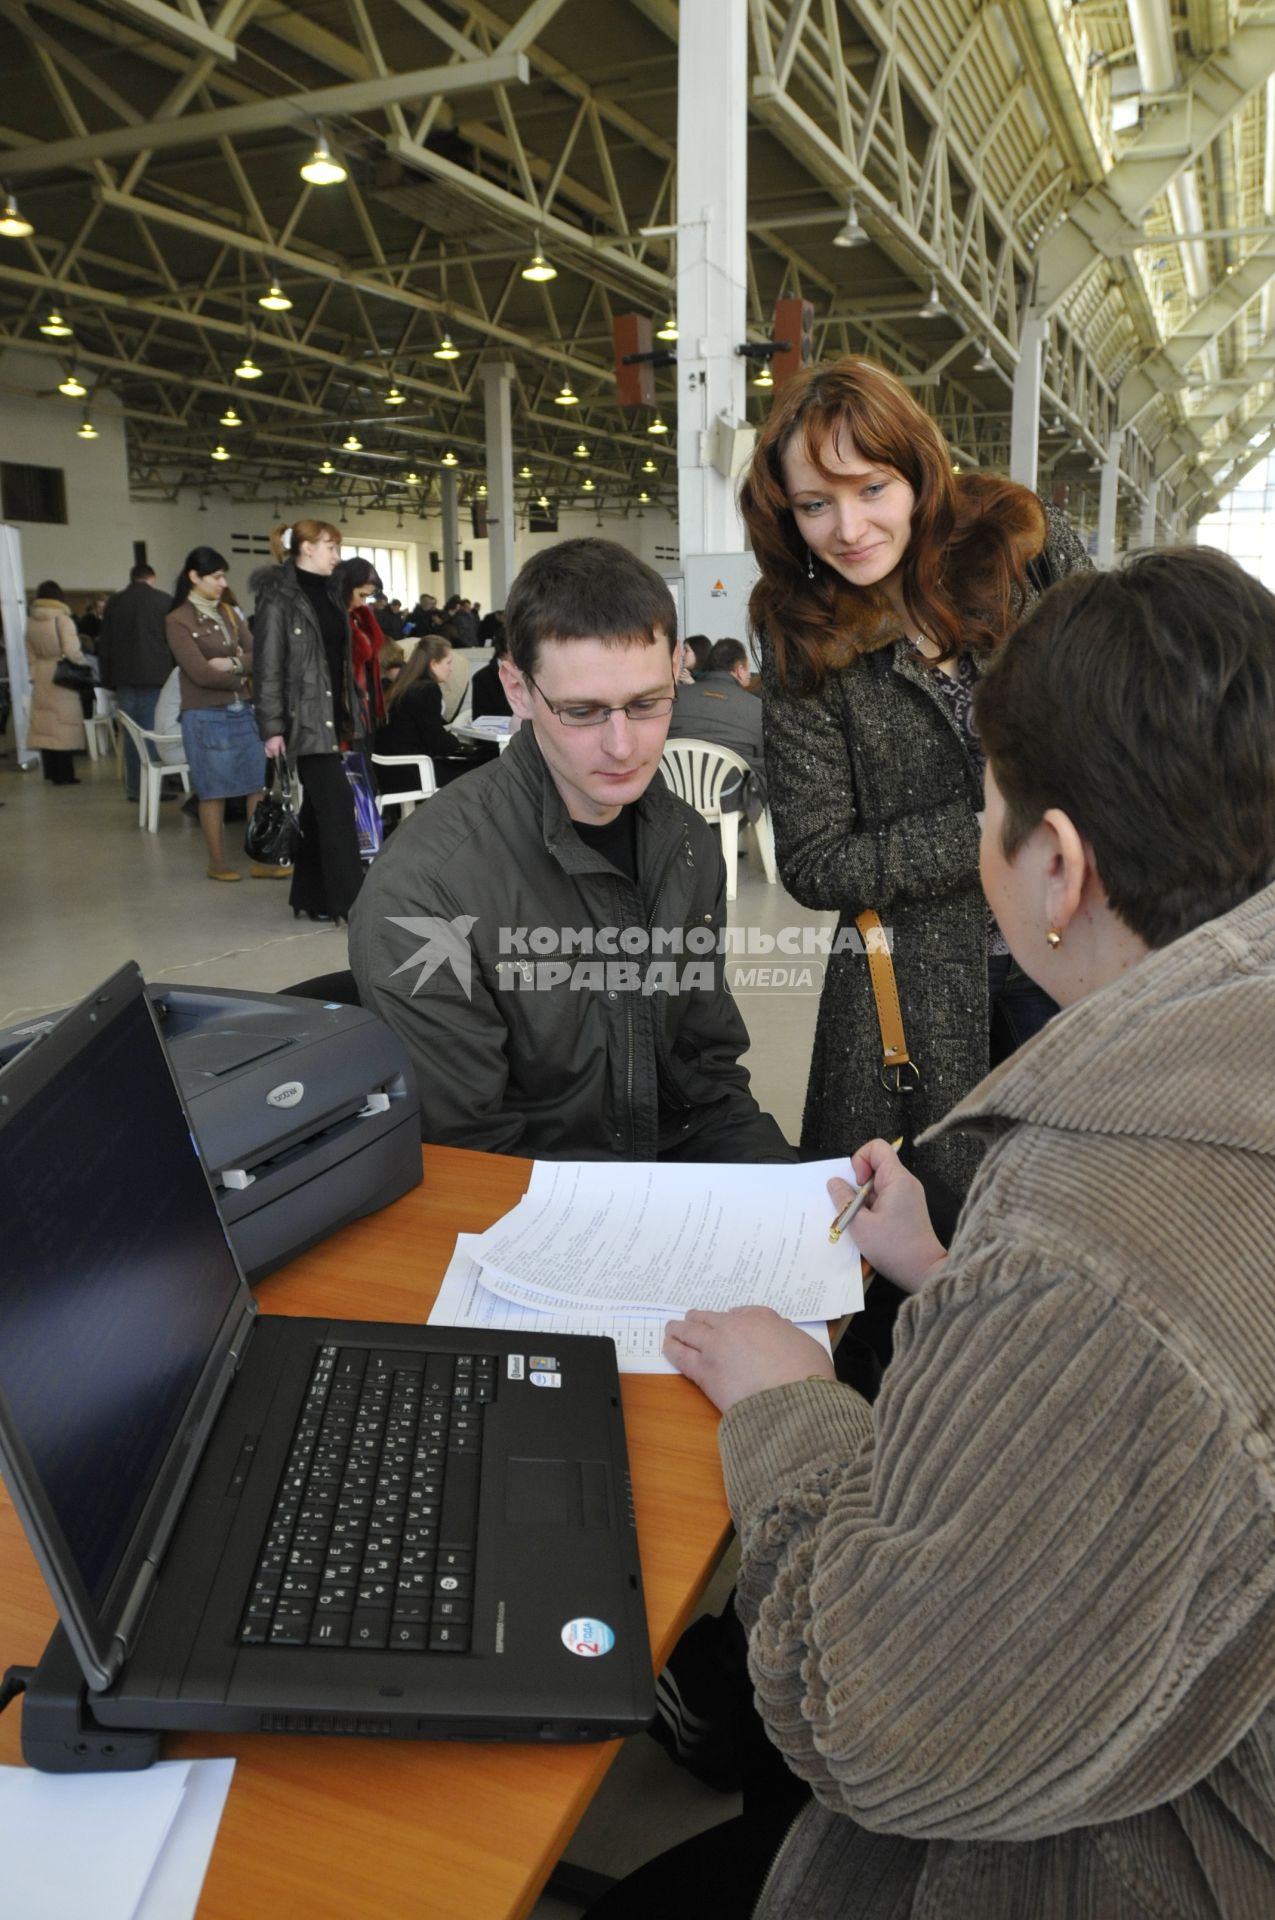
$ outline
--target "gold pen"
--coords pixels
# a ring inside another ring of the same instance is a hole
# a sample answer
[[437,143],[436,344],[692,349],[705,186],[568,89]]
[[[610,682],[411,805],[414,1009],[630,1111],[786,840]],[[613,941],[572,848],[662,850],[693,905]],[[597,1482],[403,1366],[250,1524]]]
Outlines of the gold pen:
[[[840,1238],[842,1233],[853,1220],[857,1213],[870,1197],[874,1187],[874,1174],[870,1174],[851,1199],[835,1218],[829,1229],[829,1241],[835,1244]],[[889,1143],[896,1152],[903,1144],[902,1135]]]

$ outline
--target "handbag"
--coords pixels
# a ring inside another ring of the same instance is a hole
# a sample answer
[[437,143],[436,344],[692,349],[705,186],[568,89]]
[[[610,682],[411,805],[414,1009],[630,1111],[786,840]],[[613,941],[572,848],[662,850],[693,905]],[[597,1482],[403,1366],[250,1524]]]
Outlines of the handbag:
[[86,662],[77,662],[61,654],[54,669],[53,685],[78,693],[84,718],[90,717],[94,710],[97,679],[93,666]]
[[374,795],[366,761],[362,753],[355,751],[345,751],[342,756],[345,773],[351,789],[354,803],[356,830],[361,858],[366,862],[373,860],[380,851],[383,843],[383,831],[381,817]]
[[[302,831],[293,806],[286,756],[268,756],[265,788],[246,827],[244,839],[245,852],[256,864],[283,868],[293,865]],[[277,769],[281,791],[277,795],[273,788]]]

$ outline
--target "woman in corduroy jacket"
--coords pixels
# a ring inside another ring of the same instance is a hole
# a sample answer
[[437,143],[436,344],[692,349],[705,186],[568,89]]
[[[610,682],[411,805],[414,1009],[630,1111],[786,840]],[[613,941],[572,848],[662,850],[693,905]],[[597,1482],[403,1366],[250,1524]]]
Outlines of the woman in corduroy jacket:
[[790,1824],[784,1807],[719,1829],[601,1903],[597,1920],[657,1912],[680,1920],[709,1850],[737,1873],[732,1893],[698,1908],[736,1920],[1254,1920],[1275,1913],[1275,811],[1275,597],[1221,553],[1182,548],[1056,585],[1008,642],[974,700],[988,759],[980,860],[985,893],[1017,961],[1063,1010],[948,1114],[943,1133],[975,1132],[987,1149],[949,1248],[934,1235],[921,1188],[882,1139],[855,1154],[856,1177],[875,1181],[847,1248],[906,1289],[892,1360],[873,1406],[835,1378],[828,1354],[768,1309],[693,1314],[669,1327],[665,1352],[720,1407],[724,1478],[742,1549],[738,1599],[758,1706],[773,1744],[814,1793]]
[[[1052,1009],[1015,968],[979,892],[977,857],[982,758],[968,720],[973,690],[986,664],[1046,583],[1090,563],[1066,517],[1026,489],[989,474],[957,474],[938,427],[900,382],[870,359],[850,358],[796,375],[785,384],[760,435],[740,501],[761,571],[749,609],[762,646],[765,753],[778,862],[785,886],[802,905],[839,912],[838,934],[825,973],[800,1145],[811,1158],[847,1153],[869,1133],[921,1132],[971,1089],[997,1058],[1035,1030]],[[882,1047],[867,965],[854,921],[866,908],[877,912],[891,942],[905,1039],[920,1082],[902,1100],[882,1087]],[[977,1144],[945,1137],[918,1151],[917,1169],[960,1198],[978,1162]]]

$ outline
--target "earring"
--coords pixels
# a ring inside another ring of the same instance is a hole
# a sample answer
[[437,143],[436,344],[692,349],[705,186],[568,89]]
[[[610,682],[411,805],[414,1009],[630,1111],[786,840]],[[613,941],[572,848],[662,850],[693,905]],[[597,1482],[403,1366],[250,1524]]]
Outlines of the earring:
[[808,548],[807,559],[807,576],[808,580],[813,581],[815,577],[815,573],[813,551]]
[[1062,935],[1055,929],[1051,928],[1045,933],[1045,938],[1048,946],[1052,949],[1056,950],[1062,945]]

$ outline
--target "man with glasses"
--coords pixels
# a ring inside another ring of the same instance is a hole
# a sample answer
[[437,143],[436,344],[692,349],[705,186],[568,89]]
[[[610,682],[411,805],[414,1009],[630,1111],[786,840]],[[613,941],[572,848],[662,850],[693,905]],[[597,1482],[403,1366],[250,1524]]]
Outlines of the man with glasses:
[[509,651],[499,671],[519,728],[502,758],[420,806],[374,864],[351,919],[350,956],[363,1002],[401,1035],[417,1068],[425,1140],[556,1159],[790,1160],[795,1157],[772,1118],[758,1110],[739,1060],[749,1038],[723,978],[724,870],[714,832],[656,778],[674,704],[679,655],[673,600],[660,576],[624,548],[596,538],[547,547],[525,565],[511,589],[505,614]]

